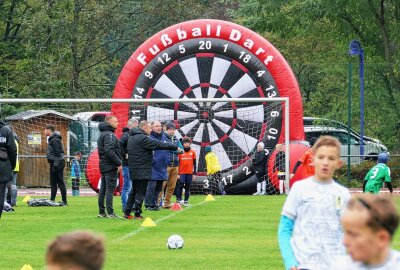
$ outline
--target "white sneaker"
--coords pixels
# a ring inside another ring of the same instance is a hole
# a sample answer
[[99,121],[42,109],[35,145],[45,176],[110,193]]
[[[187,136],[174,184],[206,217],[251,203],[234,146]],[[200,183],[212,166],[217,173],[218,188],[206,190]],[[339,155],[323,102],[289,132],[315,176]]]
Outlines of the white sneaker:
[[260,192],[262,193],[258,194],[259,195],[266,195],[266,192]]
[[257,192],[252,195],[260,195],[262,193]]

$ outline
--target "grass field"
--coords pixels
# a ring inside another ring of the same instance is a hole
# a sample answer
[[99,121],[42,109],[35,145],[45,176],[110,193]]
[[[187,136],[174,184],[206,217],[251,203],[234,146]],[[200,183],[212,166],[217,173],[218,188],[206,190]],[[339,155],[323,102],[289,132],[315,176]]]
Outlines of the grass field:
[[[0,237],[1,241],[0,269],[19,269],[25,264],[29,264],[35,269],[43,269],[46,244],[58,234],[80,229],[91,230],[104,235],[106,242],[106,251],[107,255],[105,269],[272,269],[283,269],[277,242],[277,230],[281,208],[286,196],[230,196],[216,197],[216,201],[204,202],[205,196],[191,196],[191,206],[182,211],[175,212],[168,210],[156,212],[144,212],[144,217],[151,217],[156,223],[157,227],[141,227],[142,221],[118,219],[97,219],[97,197],[69,197],[70,207],[29,207],[19,199],[15,213],[4,213],[0,222]],[[166,246],[167,238],[172,234],[180,234],[185,242],[183,250],[168,250]],[[394,248],[400,249],[400,236],[398,233],[394,241]],[[120,197],[115,197],[114,202],[116,211],[121,208]],[[396,203],[400,207],[400,198],[396,197]]]

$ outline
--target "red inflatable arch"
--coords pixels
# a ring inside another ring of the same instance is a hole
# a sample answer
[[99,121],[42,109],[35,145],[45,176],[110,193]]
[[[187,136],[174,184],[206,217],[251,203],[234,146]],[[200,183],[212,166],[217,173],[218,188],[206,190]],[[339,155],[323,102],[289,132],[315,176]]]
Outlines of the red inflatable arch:
[[[297,81],[290,67],[284,58],[274,46],[261,36],[254,32],[240,25],[225,21],[201,19],[197,20],[189,21],[174,25],[161,31],[150,38],[137,49],[128,60],[121,72],[114,89],[113,98],[131,98],[133,93],[134,86],[138,78],[148,63],[158,55],[151,54],[151,49],[158,48],[162,51],[181,41],[202,37],[220,39],[232,42],[250,51],[255,55],[263,62],[276,82],[280,96],[290,98],[290,140],[299,141],[304,140],[303,113],[302,98]],[[112,112],[120,119],[126,119],[129,114],[129,105],[125,104],[114,103],[112,106]],[[120,127],[119,132],[123,129]],[[281,134],[283,139],[284,133]],[[253,44],[250,49],[250,44]]]
[[[135,86],[146,71],[154,67],[153,60],[158,59],[163,52],[168,52],[170,56],[179,54],[176,44],[185,44],[183,48],[187,48],[200,39],[209,40],[234,47],[247,52],[257,61],[257,69],[262,68],[269,72],[276,86],[275,92],[272,96],[289,97],[290,107],[290,141],[304,141],[303,115],[302,100],[297,81],[289,65],[277,49],[265,39],[256,33],[242,26],[229,22],[218,20],[201,19],[180,23],[167,28],[154,35],[141,45],[131,56],[123,68],[117,81],[112,98],[148,98],[153,86],[143,87],[139,93]],[[111,108],[113,113],[118,118],[120,123],[125,123],[129,116],[130,104],[113,103]],[[246,67],[242,60],[231,56],[227,56],[235,60],[231,62],[245,71],[251,70],[251,63]],[[196,56],[203,57],[211,57],[215,55],[214,47],[206,53],[197,53]],[[280,124],[280,138],[274,143],[283,141],[285,131],[284,126],[284,120]],[[171,64],[163,69],[164,73],[179,61],[172,59]],[[266,89],[259,89],[260,97],[267,97],[270,92],[266,93]],[[123,126],[121,124],[116,132],[119,136]],[[291,157],[298,156],[291,151]],[[291,158],[291,164],[297,162]],[[221,53],[221,49],[216,53]],[[296,151],[294,147],[292,151]]]

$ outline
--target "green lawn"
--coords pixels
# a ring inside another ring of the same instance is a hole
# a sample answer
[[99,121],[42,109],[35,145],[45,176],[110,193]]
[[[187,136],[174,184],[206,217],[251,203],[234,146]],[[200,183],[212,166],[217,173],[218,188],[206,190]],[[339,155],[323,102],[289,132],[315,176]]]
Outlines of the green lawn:
[[[216,197],[216,201],[204,202],[205,196],[191,196],[191,206],[184,211],[175,212],[168,210],[156,212],[144,212],[144,217],[150,217],[157,223],[157,227],[140,227],[142,221],[118,219],[97,219],[97,197],[69,197],[70,207],[29,207],[20,200],[15,213],[4,213],[0,223],[1,254],[0,269],[19,269],[25,264],[29,264],[35,269],[43,269],[46,244],[57,235],[61,233],[81,229],[91,230],[105,235],[107,255],[105,269],[275,269],[283,269],[277,242],[277,228],[284,196],[230,196]],[[167,250],[166,241],[171,234],[180,234],[185,242],[183,250]],[[120,197],[115,197],[115,210],[121,209]],[[400,236],[396,235],[394,247],[400,249]],[[400,198],[396,198],[396,203],[400,207]]]

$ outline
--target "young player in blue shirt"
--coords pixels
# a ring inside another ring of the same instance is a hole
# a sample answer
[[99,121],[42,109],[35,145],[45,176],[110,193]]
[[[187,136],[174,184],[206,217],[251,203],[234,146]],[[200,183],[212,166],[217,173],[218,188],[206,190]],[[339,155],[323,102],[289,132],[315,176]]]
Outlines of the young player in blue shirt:
[[79,161],[80,161],[82,156],[81,152],[76,152],[75,155],[75,157],[72,161],[71,170],[72,190],[72,195],[75,196],[79,196],[80,192],[80,181],[81,171]]

